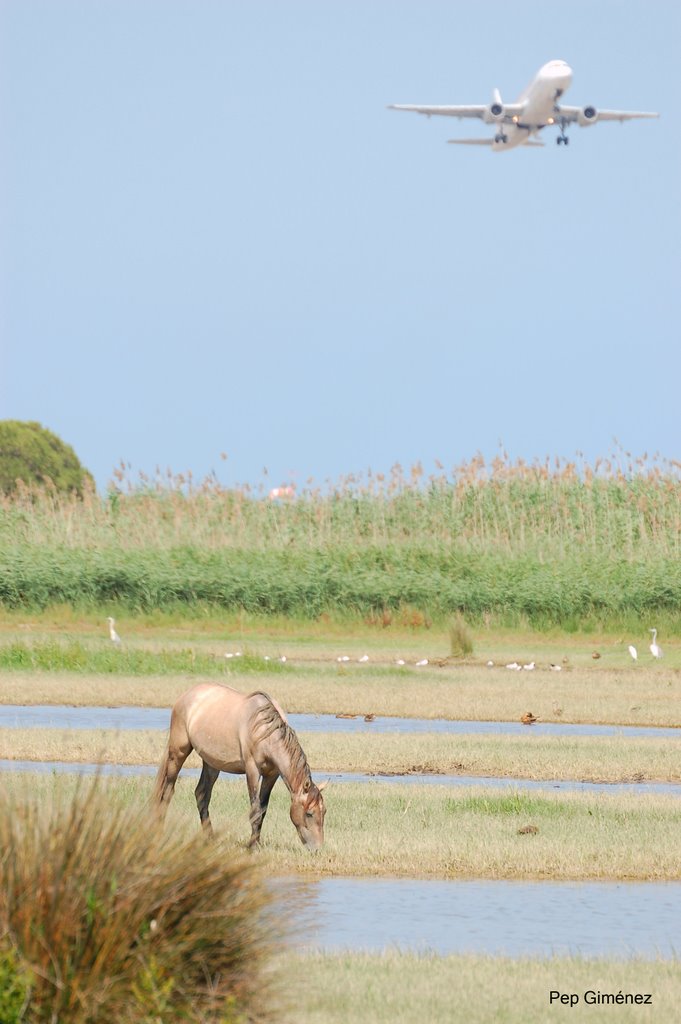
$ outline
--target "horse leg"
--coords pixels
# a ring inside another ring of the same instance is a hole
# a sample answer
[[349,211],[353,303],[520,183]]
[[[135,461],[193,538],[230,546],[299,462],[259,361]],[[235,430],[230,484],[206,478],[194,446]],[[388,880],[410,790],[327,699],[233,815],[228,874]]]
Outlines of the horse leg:
[[206,834],[211,834],[213,830],[209,815],[209,806],[213,787],[221,771],[210,766],[204,759],[201,775],[195,791],[196,802],[202,825]]
[[258,774],[253,787],[247,770],[247,780],[251,797],[251,819],[252,834],[249,844],[250,848],[259,845],[261,829],[267,809],[271,792],[278,775],[262,776]]

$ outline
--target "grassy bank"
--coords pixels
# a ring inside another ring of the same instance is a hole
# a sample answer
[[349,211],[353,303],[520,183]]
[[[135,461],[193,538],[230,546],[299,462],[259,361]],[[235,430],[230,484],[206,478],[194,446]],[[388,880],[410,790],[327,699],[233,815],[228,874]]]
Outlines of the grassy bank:
[[[681,782],[680,740],[616,737],[534,737],[529,729],[527,736],[411,734],[361,734],[297,733],[316,776],[341,772],[473,775],[538,780],[577,780],[595,782],[639,782],[650,781]],[[158,763],[167,738],[166,732],[39,728],[21,729],[0,727],[0,759],[54,761],[134,765]],[[202,767],[199,757],[193,752],[186,763],[187,767]]]
[[[496,1021],[506,1024],[576,1020],[604,1024],[614,1019],[627,1024],[674,1024],[678,1018],[678,1006],[681,999],[681,978],[678,962],[630,960],[623,962],[581,958],[513,959],[479,956],[422,956],[392,951],[382,954],[315,954],[285,957],[284,970],[308,979],[306,994],[295,1016],[296,1024],[345,1024],[349,1021],[360,1021],[364,1024],[420,1024],[439,1021],[455,1024],[489,1024]],[[651,994],[651,1005],[584,1005],[585,992]],[[571,1006],[549,1001],[551,991],[579,995],[579,1004]]]
[[[517,722],[527,709],[545,722],[680,726],[681,674],[662,665],[613,670],[594,667],[589,657],[589,666],[559,673],[549,671],[511,672],[503,668],[464,666],[392,669],[380,674],[356,664],[349,669],[337,664],[302,668],[290,661],[287,672],[270,671],[242,674],[235,668],[219,680],[245,693],[258,689],[271,693],[289,713],[376,715]],[[140,676],[11,671],[0,671],[0,704],[124,705],[168,707],[197,680],[194,675]]]
[[[290,798],[281,783],[275,787],[263,832],[263,861],[274,874],[456,878],[678,880],[680,875],[681,815],[677,798],[647,795],[560,794],[552,792],[527,793],[472,787],[461,790],[412,785],[388,787],[377,783],[332,785],[324,792],[327,811],[324,848],[313,857],[303,848],[289,819]],[[221,779],[215,787],[210,814],[219,837],[241,849],[249,836],[247,791],[244,780],[229,782]],[[180,777],[166,827],[177,837],[194,835],[200,827],[193,793],[197,780]],[[152,779],[103,779],[126,801],[142,807],[152,793]],[[29,778],[36,792],[55,786],[67,791],[76,785],[72,778],[47,779],[37,775]],[[8,774],[2,781],[8,791],[24,782]],[[519,832],[531,825],[537,831]]]

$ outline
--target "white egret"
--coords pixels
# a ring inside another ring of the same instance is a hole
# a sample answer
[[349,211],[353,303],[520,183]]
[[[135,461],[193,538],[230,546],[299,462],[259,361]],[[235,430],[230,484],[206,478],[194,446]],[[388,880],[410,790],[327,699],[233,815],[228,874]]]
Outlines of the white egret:
[[117,644],[122,643],[119,636],[115,629],[115,621],[113,617],[108,617],[107,620],[109,628],[109,633],[110,639],[113,643]]
[[631,657],[634,661],[637,661],[638,656],[636,647],[632,645],[628,645],[628,651]]
[[657,659],[663,657],[663,652],[661,648],[657,643],[657,629],[650,629],[649,632],[653,633],[653,638],[651,644],[649,645],[649,649],[653,657]]
[[416,666],[418,667],[422,667],[427,666],[429,662],[427,658],[424,658],[416,662]]

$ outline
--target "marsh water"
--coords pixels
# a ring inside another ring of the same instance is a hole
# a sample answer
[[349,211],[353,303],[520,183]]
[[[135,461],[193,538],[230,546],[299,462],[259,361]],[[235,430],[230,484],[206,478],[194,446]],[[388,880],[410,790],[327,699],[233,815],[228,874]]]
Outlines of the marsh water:
[[[407,718],[379,716],[367,723],[361,714],[354,718],[338,718],[333,715],[289,714],[288,718],[295,731],[340,733],[367,732],[379,733],[390,732],[416,733],[423,732],[461,734],[485,734],[563,736],[611,736],[616,735],[681,739],[681,728],[553,723],[537,722],[530,728],[518,722],[503,722]],[[0,726],[25,728],[34,727],[131,730],[167,729],[169,725],[170,709],[131,706],[111,707],[77,707],[65,705],[0,705]]]
[[[341,772],[337,773],[321,773],[319,777],[338,783],[392,784],[431,785],[456,787],[477,786],[522,790],[545,790],[571,792],[595,792],[615,794],[630,793],[649,793],[681,796],[681,784],[657,782],[642,783],[596,783],[571,780],[531,780],[509,777],[421,774],[415,773],[406,775]],[[156,775],[157,765],[100,764],[84,762],[37,761],[13,759],[0,759],[0,771],[52,774],[67,774],[117,776],[130,777]],[[200,769],[186,767],[181,770],[184,777],[199,777]],[[234,777],[222,775],[223,783],[225,779]]]
[[[681,882],[616,883],[600,882],[563,883],[537,882],[329,878],[307,884],[307,927],[296,940],[298,945],[324,949],[379,950],[392,947],[440,954],[469,952],[516,957],[560,954],[613,957],[672,958],[681,955]],[[0,726],[105,729],[168,729],[168,708],[37,706],[0,706]],[[333,782],[360,782],[368,784],[425,783],[432,785],[509,787],[514,789],[681,794],[681,784],[631,783],[611,784],[444,775],[372,776],[356,773],[332,773]],[[526,734],[528,729],[519,723],[380,718],[368,723],[361,718],[339,719],[329,715],[289,715],[291,723],[296,730],[327,732],[416,732]],[[118,775],[155,775],[155,765],[108,765],[0,760],[0,771]],[[617,735],[681,738],[681,730],[674,729],[537,723],[532,729],[534,735]],[[183,774],[197,777],[198,769],[185,769]],[[239,779],[227,784],[244,785]]]
[[655,958],[681,956],[681,883],[445,881],[333,878],[312,884],[310,917],[315,916],[317,921],[302,943],[326,949],[382,950],[389,947],[440,953],[477,953],[515,957],[563,955]]

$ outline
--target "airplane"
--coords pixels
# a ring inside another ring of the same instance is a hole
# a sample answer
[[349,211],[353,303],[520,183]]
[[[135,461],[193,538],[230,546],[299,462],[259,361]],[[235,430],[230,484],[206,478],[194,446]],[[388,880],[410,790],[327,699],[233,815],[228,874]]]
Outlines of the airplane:
[[555,142],[567,146],[569,139],[565,129],[574,122],[582,127],[594,124],[599,121],[623,121],[636,118],[657,118],[659,113],[630,111],[600,110],[590,105],[580,107],[563,105],[558,102],[571,83],[573,71],[564,60],[552,60],[542,66],[530,84],[521,94],[515,103],[503,104],[499,90],[494,88],[491,103],[484,105],[432,106],[404,105],[390,105],[389,109],[415,112],[428,116],[439,115],[462,118],[479,118],[485,123],[495,125],[495,138],[453,139],[448,141],[453,144],[490,146],[493,151],[501,152],[517,146],[543,146],[543,142],[535,140],[542,128],[556,125],[560,132]]

